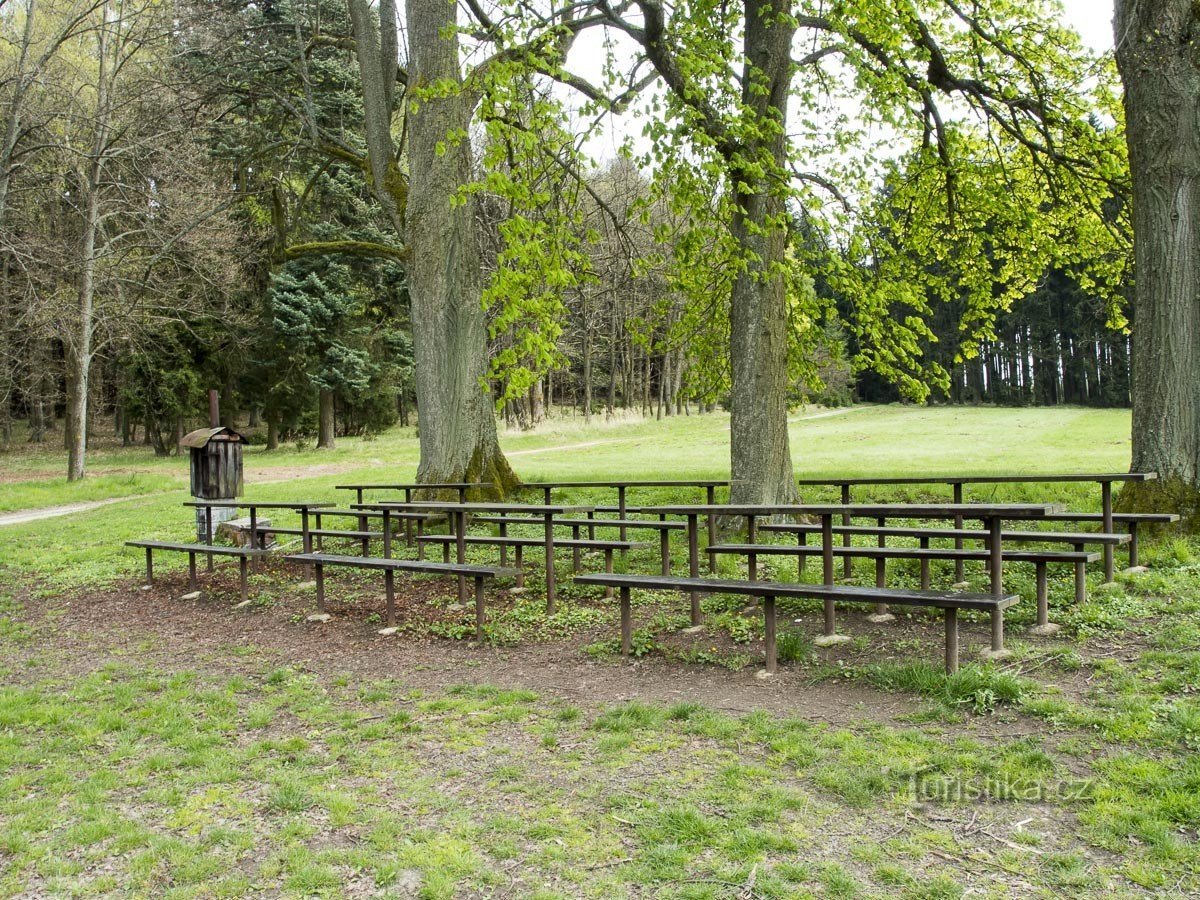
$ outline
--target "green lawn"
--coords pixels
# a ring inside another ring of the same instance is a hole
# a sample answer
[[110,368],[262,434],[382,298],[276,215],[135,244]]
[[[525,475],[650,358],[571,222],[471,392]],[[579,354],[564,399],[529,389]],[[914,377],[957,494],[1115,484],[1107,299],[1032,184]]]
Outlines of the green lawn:
[[[400,638],[376,637],[379,585],[369,577],[337,579],[334,597],[350,605],[321,632],[303,622],[312,598],[293,576],[255,575],[253,607],[238,612],[231,580],[222,575],[191,605],[165,599],[183,588],[177,560],[163,566],[170,587],[152,596],[107,582],[136,572],[141,560],[119,546],[126,537],[186,535],[181,462],[117,450],[94,457],[95,492],[148,494],[77,515],[0,530],[0,896],[243,896],[803,898],[1121,897],[1200,896],[1200,541],[1173,537],[1145,547],[1150,573],[1126,576],[1075,606],[1068,573],[1051,579],[1052,618],[1065,628],[1053,639],[1029,637],[1030,603],[1010,611],[1010,661],[980,665],[970,649],[958,676],[940,674],[937,621],[906,612],[895,625],[872,626],[853,613],[844,618],[853,642],[831,653],[812,647],[818,608],[784,606],[782,696],[751,676],[761,657],[761,617],[720,596],[706,600],[706,632],[687,638],[685,602],[637,594],[639,660],[630,665],[613,654],[611,605],[567,583],[556,616],[543,614],[536,571],[525,596],[495,602],[484,647],[467,653],[468,620],[436,599],[437,620],[407,622]],[[878,408],[796,414],[793,435],[797,472],[811,475],[1116,470],[1128,467],[1128,414],[1119,411]],[[721,476],[726,472],[726,416],[551,427],[503,439],[525,479]],[[337,451],[252,452],[248,494],[262,498],[328,497],[339,482],[412,477],[416,450],[411,432],[396,431],[373,441],[344,441]],[[23,451],[16,496],[71,503],[82,495],[39,476],[55,459]],[[1042,497],[1095,508],[1094,489],[985,488],[979,498]],[[1014,565],[1005,584],[1028,595],[1032,574]],[[773,711],[729,712],[724,697],[758,708],[757,696]],[[987,628],[971,618],[965,627],[976,645]],[[653,565],[648,551],[630,556],[631,569]],[[916,570],[897,565],[896,583],[912,582]],[[925,495],[922,488],[865,497]],[[627,699],[643,691],[675,700]],[[606,678],[623,686],[597,697]]]
[[[925,408],[896,405],[796,412],[790,433],[797,474],[808,477],[923,474],[956,472],[1005,473],[1125,470],[1129,459],[1129,414],[1120,410]],[[55,475],[65,465],[61,452],[39,453],[26,449],[0,460],[19,474],[38,474],[36,478],[0,483],[0,512],[119,497],[134,499],[88,512],[2,529],[0,567],[38,574],[64,584],[80,584],[133,573],[136,557],[113,549],[133,537],[182,537],[189,531],[188,512],[179,505],[186,497],[187,464],[184,458],[156,458],[145,448],[96,449],[89,462],[89,477],[74,485]],[[518,473],[527,481],[728,477],[728,416],[715,414],[654,421],[595,419],[591,428],[567,416],[531,433],[505,432],[501,441]],[[246,456],[246,496],[264,500],[350,498],[333,490],[340,483],[413,480],[419,447],[413,429],[396,429],[375,439],[343,439],[334,452],[286,447],[271,453],[251,447]],[[1044,497],[1043,487],[979,487],[972,496],[985,499]],[[1087,486],[1060,489],[1054,498],[1088,507],[1097,501]],[[930,488],[892,492],[898,498],[926,496]],[[659,498],[695,499],[693,494],[658,493]],[[810,489],[805,498],[822,499],[832,494]]]

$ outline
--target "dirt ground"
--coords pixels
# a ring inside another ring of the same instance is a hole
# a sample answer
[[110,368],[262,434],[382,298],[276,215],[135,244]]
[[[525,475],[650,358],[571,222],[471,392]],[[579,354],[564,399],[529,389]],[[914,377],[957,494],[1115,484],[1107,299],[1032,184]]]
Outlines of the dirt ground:
[[[586,630],[567,638],[496,646],[410,633],[379,636],[383,589],[331,587],[330,623],[310,623],[306,617],[315,611],[314,594],[302,586],[303,572],[275,563],[269,576],[288,586],[266,603],[254,603],[239,610],[235,572],[219,567],[214,575],[201,574],[201,598],[184,601],[188,588],[183,573],[161,575],[151,589],[132,583],[45,599],[30,593],[20,599],[29,623],[40,634],[29,650],[61,649],[80,671],[93,669],[114,656],[140,656],[156,668],[236,668],[238,656],[228,652],[231,647],[251,647],[279,665],[291,665],[321,676],[349,676],[365,680],[394,679],[408,687],[433,692],[467,682],[528,689],[574,704],[592,707],[636,699],[664,703],[685,701],[736,714],[758,710],[835,725],[867,721],[896,725],[921,707],[918,697],[890,694],[846,679],[814,679],[793,667],[782,666],[778,675],[763,679],[756,664],[736,672],[715,664],[694,665],[653,655],[640,660],[596,659],[582,651],[586,645],[616,636],[615,607],[613,628]],[[446,610],[455,599],[452,583],[397,578],[398,604],[401,628],[435,619],[462,621],[466,613]],[[896,639],[895,629],[936,641],[942,624],[901,620],[880,642]],[[995,716],[963,723],[967,731],[989,730],[1010,735],[1014,722]],[[514,602],[506,590],[490,589],[486,601],[490,610]],[[871,628],[864,620],[847,618],[846,630],[853,634]],[[800,628],[815,634],[816,614]]]

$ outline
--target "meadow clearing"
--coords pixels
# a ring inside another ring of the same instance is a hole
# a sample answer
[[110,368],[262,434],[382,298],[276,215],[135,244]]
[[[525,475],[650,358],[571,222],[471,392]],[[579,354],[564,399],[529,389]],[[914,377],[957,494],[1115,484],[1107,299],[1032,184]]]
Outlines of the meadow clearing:
[[[8,896],[783,897],[1194,897],[1200,890],[1200,542],[1169,536],[1142,548],[1150,572],[1125,576],[1076,607],[1068,577],[1055,576],[1050,593],[1058,636],[1029,638],[1027,603],[1012,609],[1008,661],[983,664],[972,651],[954,677],[937,666],[940,622],[918,612],[875,626],[856,610],[842,613],[851,644],[822,651],[811,644],[820,610],[798,603],[780,643],[783,672],[769,682],[756,678],[762,621],[719,596],[706,601],[706,632],[685,636],[682,606],[655,595],[639,598],[637,657],[629,664],[614,654],[614,609],[595,593],[566,585],[558,612],[546,615],[533,577],[526,595],[495,591],[486,641],[473,643],[446,583],[406,578],[407,614],[399,636],[379,637],[377,580],[340,576],[333,622],[311,625],[312,593],[301,574],[276,564],[252,578],[252,605],[236,609],[236,579],[220,567],[198,600],[183,600],[182,560],[164,559],[162,584],[140,590],[141,557],[120,544],[130,537],[185,537],[186,460],[101,445],[90,451],[90,478],[71,486],[61,479],[62,453],[22,449],[0,457],[0,515],[73,503],[116,501],[65,516],[0,527],[0,894]],[[797,411],[791,429],[798,476],[1120,471],[1129,467],[1128,411],[889,407]],[[525,480],[724,477],[729,419],[720,414],[655,422],[557,419],[534,433],[504,435],[502,444]],[[372,440],[342,440],[335,451],[253,449],[246,457],[247,496],[262,499],[328,499],[337,483],[411,479],[418,451],[413,431],[398,429]],[[973,490],[975,500],[1048,499],[1094,510],[1096,489],[1021,486]],[[985,641],[986,623],[966,623],[966,651]],[[932,497],[931,488],[886,492],[887,500]],[[1014,565],[1009,581],[1025,595],[1032,576]],[[662,490],[653,499],[694,499]]]

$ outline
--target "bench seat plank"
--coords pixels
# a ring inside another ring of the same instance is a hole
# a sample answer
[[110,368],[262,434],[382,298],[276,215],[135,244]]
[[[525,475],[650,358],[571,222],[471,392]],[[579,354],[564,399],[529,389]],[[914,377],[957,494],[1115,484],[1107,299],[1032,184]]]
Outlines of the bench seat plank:
[[[889,526],[848,526],[834,525],[832,531],[836,534],[940,539],[987,540],[989,536],[987,531],[975,529],[956,529]],[[1132,538],[1127,533],[1111,534],[1100,532],[1081,532],[1077,533],[1030,531],[1002,531],[1002,541],[1059,543],[1070,544],[1107,544],[1116,545],[1128,543]],[[762,532],[799,534],[821,534],[821,526],[816,524],[764,523],[757,527]]]

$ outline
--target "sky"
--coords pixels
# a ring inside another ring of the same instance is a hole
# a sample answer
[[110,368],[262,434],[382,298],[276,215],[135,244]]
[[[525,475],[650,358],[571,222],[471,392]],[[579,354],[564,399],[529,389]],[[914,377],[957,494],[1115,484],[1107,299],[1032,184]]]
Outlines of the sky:
[[1064,19],[1078,31],[1085,42],[1094,49],[1102,51],[1110,50],[1113,45],[1113,30],[1112,26],[1113,6],[1111,0],[1063,0],[1064,10]]

